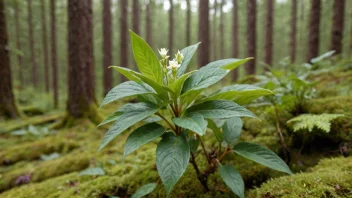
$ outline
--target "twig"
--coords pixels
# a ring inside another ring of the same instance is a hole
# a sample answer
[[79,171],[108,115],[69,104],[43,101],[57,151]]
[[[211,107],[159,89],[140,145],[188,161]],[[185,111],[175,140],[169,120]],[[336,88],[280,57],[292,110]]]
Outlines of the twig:
[[170,127],[170,128],[176,132],[176,128],[163,116],[158,112],[156,113],[155,114],[161,118],[165,121],[166,121],[166,122]]

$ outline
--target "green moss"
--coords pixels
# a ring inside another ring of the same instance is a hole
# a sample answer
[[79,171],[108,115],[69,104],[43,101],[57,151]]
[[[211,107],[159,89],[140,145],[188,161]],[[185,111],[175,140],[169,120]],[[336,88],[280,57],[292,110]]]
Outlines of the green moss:
[[294,176],[288,176],[272,179],[260,187],[249,192],[248,197],[266,197],[270,198],[281,197],[285,198],[304,197],[350,197],[352,194],[352,157],[346,158],[339,157],[341,158],[323,159],[316,167],[312,168],[312,172],[295,174]]

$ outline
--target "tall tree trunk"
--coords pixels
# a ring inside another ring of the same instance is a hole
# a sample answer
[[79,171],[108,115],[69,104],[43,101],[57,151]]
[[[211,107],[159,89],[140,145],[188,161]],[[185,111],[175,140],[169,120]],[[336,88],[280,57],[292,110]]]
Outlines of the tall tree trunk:
[[319,34],[320,18],[321,0],[311,0],[310,17],[309,22],[309,26],[308,45],[308,51],[307,62],[310,62],[311,59],[317,57],[319,54]]
[[[120,65],[124,67],[128,67],[128,26],[127,22],[128,18],[128,7],[127,0],[121,0],[120,3],[120,9],[121,7],[120,16]],[[123,82],[127,80],[123,75],[120,75],[120,82]]]
[[[20,19],[20,11],[18,5],[18,0],[15,0],[15,20],[16,38],[16,46],[17,50],[21,51],[22,53],[21,45],[22,47],[20,33],[21,32]],[[23,74],[22,70],[23,68],[22,62],[22,58],[21,54],[18,54],[17,56],[18,68],[17,73],[18,71],[18,79],[20,84],[19,88],[21,89],[24,84]]]
[[0,73],[0,118],[15,118],[19,117],[18,111],[15,105],[15,101],[14,96],[12,90],[12,85],[11,74],[10,63],[8,41],[8,37],[6,25],[5,13],[4,0],[0,0],[0,63],[1,61]]
[[[238,56],[238,26],[239,28],[238,21],[238,7],[237,0],[233,0],[233,7],[232,30],[232,47],[233,49],[232,54],[233,58],[237,58]],[[237,80],[239,74],[238,69],[235,69],[233,72],[232,80]]]
[[57,58],[57,46],[56,27],[56,9],[55,0],[50,0],[50,4],[51,24],[51,55],[52,75],[52,82],[54,107],[57,108],[58,108],[59,102],[59,94],[58,77]]
[[220,57],[221,59],[225,57],[225,49],[224,45],[225,47],[224,38],[225,40],[224,31],[224,15],[223,10],[224,0],[221,0],[219,12],[220,12],[220,29],[219,27],[220,31]]
[[88,118],[95,122],[96,110],[96,101],[94,92],[93,63],[94,63],[93,56],[93,47],[92,36],[93,32],[92,25],[92,0],[68,0],[68,45],[69,59],[68,84],[69,82],[68,104],[67,108],[68,116],[74,119],[81,118]]
[[217,13],[218,7],[217,0],[215,0],[214,3],[213,7],[214,11],[213,16],[213,28],[212,33],[213,31],[212,39],[211,44],[212,42],[212,50],[213,60],[217,60],[217,52],[218,54],[217,47],[217,35],[218,29],[216,21],[217,23]]
[[169,53],[172,57],[173,55],[173,46],[174,30],[174,21],[173,0],[169,0],[170,4],[169,17]]
[[335,50],[335,54],[340,54],[342,51],[342,43],[344,27],[344,20],[345,4],[345,0],[336,0],[334,1],[333,16],[333,25],[332,29],[331,46],[331,50]]
[[200,42],[202,42],[202,43],[199,48],[198,59],[198,65],[199,67],[204,66],[209,63],[209,54],[210,56],[209,49],[210,42],[209,27],[209,1],[207,0],[203,0],[199,2],[199,20],[198,37]]
[[112,72],[109,71],[108,67],[111,66],[112,62],[112,31],[111,10],[111,0],[103,0],[103,77],[104,91],[104,95],[105,95],[111,90],[112,86]]
[[45,6],[45,1],[43,0],[41,0],[41,9],[42,27],[42,34],[43,42],[44,60],[44,67],[45,91],[48,92],[49,92],[50,83],[49,80],[49,63],[47,37],[46,15]]
[[28,17],[29,35],[29,43],[31,56],[32,72],[32,82],[35,88],[36,87],[37,89],[38,85],[38,68],[36,58],[35,48],[33,31],[32,12],[32,0],[27,0],[28,12]]
[[[247,57],[252,57],[256,58],[256,0],[248,0],[247,5]],[[249,74],[255,74],[256,72],[256,67],[254,59],[253,61],[249,61],[246,65],[246,73]]]
[[139,0],[133,0],[133,11],[132,9],[133,16],[132,14],[133,18],[133,31],[137,34],[139,35],[140,34],[139,25]]
[[191,7],[190,0],[186,0],[187,6],[186,27],[186,46],[189,46],[191,43]]
[[152,4],[152,0],[150,0],[146,6],[146,41],[151,47],[152,45],[152,14],[151,10]]
[[[265,32],[264,37],[265,35],[264,44],[264,62],[270,66],[272,66],[273,58],[273,28],[274,20],[273,22],[274,8],[274,0],[266,0],[266,13],[265,28]],[[265,68],[268,69],[270,68]]]
[[297,0],[292,0],[291,11],[291,22],[290,39],[289,49],[290,59],[291,63],[295,62],[296,52],[296,41],[297,23]]

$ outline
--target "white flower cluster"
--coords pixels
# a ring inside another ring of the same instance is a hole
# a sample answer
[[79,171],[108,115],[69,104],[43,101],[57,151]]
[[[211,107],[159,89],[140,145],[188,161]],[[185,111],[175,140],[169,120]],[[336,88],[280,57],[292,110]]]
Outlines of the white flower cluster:
[[[180,67],[182,62],[184,58],[183,54],[179,51],[178,52],[175,56],[175,59],[169,61],[169,66],[168,64],[167,69],[174,71],[175,71]],[[165,59],[169,58],[168,54],[166,53],[168,53],[168,49],[164,48],[160,48],[162,49],[158,50],[160,55],[163,59]]]

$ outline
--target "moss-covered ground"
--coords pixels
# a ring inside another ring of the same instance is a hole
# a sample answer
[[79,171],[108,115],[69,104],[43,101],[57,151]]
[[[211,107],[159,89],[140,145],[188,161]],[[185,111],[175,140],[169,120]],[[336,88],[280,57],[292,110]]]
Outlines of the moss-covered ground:
[[[87,120],[77,120],[72,128],[51,129],[64,115],[63,111],[45,111],[41,113],[26,114],[21,120],[4,121],[0,122],[0,194],[1,198],[80,197],[107,197],[111,196],[128,197],[136,191],[140,186],[152,182],[157,182],[157,188],[147,197],[167,197],[156,170],[155,161],[156,142],[144,146],[129,156],[123,161],[122,157],[124,142],[128,135],[128,131],[114,140],[108,147],[98,152],[100,142],[106,132],[106,128],[97,128],[95,124]],[[254,197],[352,197],[352,157],[345,158],[341,154],[341,145],[346,145],[349,154],[352,132],[352,95],[350,86],[352,82],[352,72],[339,71],[332,73],[315,74],[312,78],[317,81],[317,97],[311,100],[306,108],[307,113],[341,113],[346,116],[333,122],[330,134],[315,129],[310,135],[302,150],[300,133],[293,133],[291,128],[285,122],[294,116],[284,110],[279,113],[279,123],[291,152],[289,165],[294,172],[294,176],[288,176],[235,155],[229,156],[224,159],[228,163],[233,164],[241,173],[246,185],[246,196]],[[241,140],[253,142],[269,147],[283,157],[280,140],[277,134],[275,110],[272,106],[248,106],[262,120],[250,119],[244,119],[244,128]],[[208,183],[210,188],[210,192],[205,192],[197,179],[193,167],[189,166],[185,174],[174,188],[170,197],[234,197],[233,193],[229,190],[216,173],[210,176]],[[105,175],[99,176],[79,176],[80,171],[94,167],[100,167],[105,170]],[[39,131],[45,128],[49,133],[38,135],[28,133],[24,134],[14,134],[15,130],[26,129],[33,124]],[[102,115],[107,116],[123,103],[120,102],[99,110]],[[215,140],[209,132],[204,139],[207,147],[215,144]],[[206,160],[199,154],[197,160],[202,170],[207,168]],[[49,156],[54,153],[58,155],[56,159],[46,159],[42,156]],[[29,113],[31,104],[26,103],[24,109]]]

